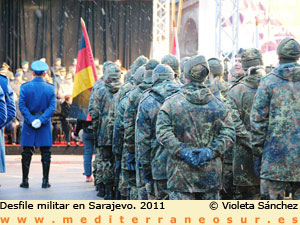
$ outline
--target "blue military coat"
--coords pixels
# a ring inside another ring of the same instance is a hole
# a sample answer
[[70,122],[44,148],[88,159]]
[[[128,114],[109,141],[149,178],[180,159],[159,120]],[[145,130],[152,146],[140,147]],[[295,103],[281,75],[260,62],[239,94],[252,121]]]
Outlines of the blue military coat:
[[14,99],[13,92],[9,84],[8,78],[5,76],[0,74],[0,90],[1,88],[0,95],[0,146],[0,173],[4,173],[5,171],[5,143],[4,136],[3,127],[13,119],[16,115],[16,111]]
[[[53,85],[48,83],[41,77],[35,77],[32,81],[25,83],[20,87],[19,108],[23,116],[23,124],[21,138],[21,146],[34,146],[38,147],[43,146],[52,146],[52,138],[51,117],[56,109],[56,97],[54,87]],[[31,126],[32,122],[36,119],[39,119],[43,125],[40,128],[36,129]]]

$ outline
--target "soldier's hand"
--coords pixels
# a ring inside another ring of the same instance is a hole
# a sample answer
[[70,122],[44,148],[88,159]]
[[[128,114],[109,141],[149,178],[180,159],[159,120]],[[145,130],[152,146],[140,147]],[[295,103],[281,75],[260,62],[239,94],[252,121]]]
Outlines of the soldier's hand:
[[195,167],[194,163],[193,162],[193,153],[191,149],[188,149],[184,148],[181,153],[180,156],[180,158],[186,162],[188,164],[193,167]]
[[199,168],[203,165],[205,165],[209,161],[213,159],[213,155],[211,150],[208,148],[199,148],[201,149],[196,149],[192,150],[192,154],[193,152],[191,159],[192,157],[192,163],[194,167]]
[[39,119],[35,119],[32,123],[32,125],[31,123],[32,127],[36,128],[36,129],[40,128],[42,124],[40,120]]

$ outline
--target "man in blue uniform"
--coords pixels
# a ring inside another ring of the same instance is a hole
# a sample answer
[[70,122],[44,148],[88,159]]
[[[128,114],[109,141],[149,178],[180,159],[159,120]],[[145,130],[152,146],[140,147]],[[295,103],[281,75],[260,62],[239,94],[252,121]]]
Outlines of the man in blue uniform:
[[0,71],[0,90],[1,88],[0,95],[0,146],[0,173],[4,173],[5,171],[5,148],[3,128],[4,127],[16,116],[16,111],[13,93],[13,91],[10,86],[8,78],[4,75],[3,71]]
[[44,79],[46,72],[49,68],[47,64],[41,61],[36,61],[32,63],[31,67],[34,72],[34,78],[33,80],[22,85],[20,89],[19,107],[24,119],[21,138],[21,146],[23,146],[22,159],[22,170],[23,180],[19,187],[25,188],[29,188],[28,177],[29,169],[32,155],[34,151],[34,147],[40,147],[42,158],[43,175],[42,188],[50,188],[49,179],[49,174],[51,154],[50,150],[52,145],[51,115],[56,111],[56,98],[54,86],[46,82]]

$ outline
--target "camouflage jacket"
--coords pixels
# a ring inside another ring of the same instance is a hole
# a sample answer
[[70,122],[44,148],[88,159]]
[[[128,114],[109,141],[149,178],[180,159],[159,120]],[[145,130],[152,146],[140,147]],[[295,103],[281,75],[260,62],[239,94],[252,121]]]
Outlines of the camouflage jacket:
[[[121,160],[124,142],[124,121],[123,123],[124,118],[124,114],[125,110],[128,106],[128,94],[132,86],[133,85],[127,85],[127,87],[123,88],[123,89],[122,94],[119,90],[118,94],[119,94],[118,98],[120,98],[116,104],[116,106],[114,110],[115,119],[114,123],[113,136],[113,145],[112,149],[115,156],[116,156],[117,160]],[[120,97],[121,94],[125,96]]]
[[134,154],[135,152],[135,123],[138,107],[140,101],[143,96],[143,94],[147,89],[151,88],[152,84],[144,82],[134,88],[129,94],[128,99],[128,107],[125,111],[124,116],[124,146],[129,153]]
[[222,78],[214,78],[210,84],[210,81],[208,86],[213,94],[216,96],[219,96],[220,94],[225,98],[227,98],[227,93],[231,85]]
[[[168,187],[169,191],[188,192],[196,192],[217,191],[222,188],[222,165],[221,158],[225,150],[231,147],[235,140],[235,132],[230,112],[224,103],[217,99],[203,84],[195,83],[191,83],[182,87],[179,92],[166,99],[158,114],[156,132],[157,139],[168,151],[167,169]],[[213,151],[213,159],[199,169],[191,167],[179,158],[180,154],[183,149],[182,144],[189,149],[195,149],[207,147]]]
[[158,112],[164,101],[167,97],[177,92],[180,87],[177,83],[169,81],[165,81],[158,84],[153,87],[140,102],[139,108],[138,110],[136,123],[135,144],[136,158],[144,168],[151,169],[152,166],[152,173],[153,179],[158,180],[167,179],[166,169],[167,165],[167,151],[164,151],[163,146],[159,144],[156,138],[156,129],[155,131],[157,116]]
[[94,95],[95,96],[93,100],[91,106],[91,100],[90,102],[89,109],[89,113],[93,121],[95,121],[97,125],[96,129],[97,129],[96,133],[98,137],[97,138],[98,146],[112,146],[113,129],[114,117],[114,113],[110,112],[114,110],[114,104],[116,100],[117,95],[115,91],[111,88],[109,86],[105,85],[105,87],[96,89]]
[[[96,93],[98,93],[98,90],[104,87],[105,87],[105,85],[104,81],[100,80],[98,80],[94,85],[92,89],[89,101],[88,111],[91,117],[93,118],[93,115],[90,114],[96,112],[96,110],[92,107],[96,106],[94,102],[96,98]],[[98,129],[98,120],[94,120],[92,121],[93,125],[93,128],[95,132],[96,135],[99,136],[96,133]]]
[[300,64],[294,63],[282,64],[273,70],[273,72],[263,77],[259,85],[254,101],[251,113],[251,142],[253,149],[253,155],[262,156],[261,178],[280,181],[300,182],[300,125]]
[[227,99],[231,107],[232,116],[235,127],[236,133],[236,143],[233,152],[233,173],[234,177],[233,179],[234,185],[243,186],[250,186],[255,184],[259,184],[259,180],[255,176],[253,166],[253,159],[252,150],[250,142],[250,114],[253,103],[254,98],[262,75],[257,73],[245,77],[238,83],[232,86],[232,87],[228,93]]
[[[221,101],[226,105],[228,106],[229,103],[228,102],[224,95],[227,96],[228,89],[227,89],[230,85],[222,79],[226,84],[222,85],[222,87],[213,85],[210,85],[209,81],[207,84],[207,85],[212,93],[217,99]],[[223,156],[223,163],[230,164],[232,165],[233,157],[233,149],[234,145],[230,148],[226,149]],[[231,110],[231,108],[229,105],[228,109]],[[217,82],[214,84],[216,84],[221,82]],[[223,94],[222,92],[221,90],[223,90]],[[225,168],[229,168],[231,167],[227,167]]]

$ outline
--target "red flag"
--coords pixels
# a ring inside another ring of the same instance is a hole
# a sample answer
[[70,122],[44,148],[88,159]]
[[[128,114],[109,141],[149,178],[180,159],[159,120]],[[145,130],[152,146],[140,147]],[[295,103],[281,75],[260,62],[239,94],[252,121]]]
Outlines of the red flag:
[[93,54],[90,45],[89,39],[85,25],[85,24],[82,18],[81,19],[82,33],[80,46],[77,57],[76,73],[75,73],[72,97],[73,97],[72,107],[70,112],[70,116],[81,120],[85,120],[90,121],[91,119],[88,113],[88,107],[91,90],[94,84],[97,79],[96,69],[95,68]]
[[180,53],[178,40],[177,29],[175,25],[173,28],[173,32],[174,32],[172,44],[171,51],[170,53],[177,57],[179,60],[180,58]]

